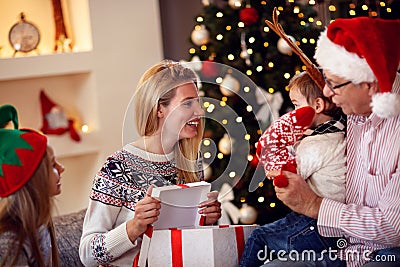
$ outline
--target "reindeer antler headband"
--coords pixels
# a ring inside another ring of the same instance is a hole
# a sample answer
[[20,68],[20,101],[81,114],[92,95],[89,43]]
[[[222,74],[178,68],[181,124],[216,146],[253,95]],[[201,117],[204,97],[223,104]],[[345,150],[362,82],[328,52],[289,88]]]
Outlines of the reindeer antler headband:
[[278,22],[278,12],[276,6],[273,11],[272,17],[273,23],[265,19],[266,24],[279,36],[286,41],[294,53],[298,55],[303,63],[305,64],[307,72],[320,89],[323,90],[325,83],[322,73],[319,70],[310,60],[298,46],[295,42],[294,42],[287,36],[282,27]]

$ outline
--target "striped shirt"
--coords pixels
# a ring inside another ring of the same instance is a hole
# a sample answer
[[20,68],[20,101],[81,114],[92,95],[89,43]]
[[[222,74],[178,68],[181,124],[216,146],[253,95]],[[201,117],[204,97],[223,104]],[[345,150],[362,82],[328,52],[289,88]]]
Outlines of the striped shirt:
[[[318,223],[320,233],[324,236],[345,236],[348,245],[338,254],[347,261],[347,266],[360,266],[366,263],[370,252],[384,248],[400,246],[400,115],[386,119],[380,118],[373,113],[368,118],[360,116],[348,115],[348,134],[347,139],[348,173],[346,179],[346,200],[345,204],[328,199],[323,199],[319,212]],[[393,87],[392,92],[400,94],[400,76],[398,73]]]

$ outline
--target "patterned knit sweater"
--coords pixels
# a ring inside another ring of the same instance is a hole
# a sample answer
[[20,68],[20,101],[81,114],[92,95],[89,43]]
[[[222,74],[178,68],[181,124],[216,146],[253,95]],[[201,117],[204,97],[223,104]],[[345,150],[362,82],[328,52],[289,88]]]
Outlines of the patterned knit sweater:
[[[166,155],[152,154],[128,144],[123,149],[116,152],[106,160],[106,162],[101,169],[95,176],[93,184],[88,207],[84,221],[82,235],[79,252],[81,260],[85,266],[96,266],[100,265],[107,266],[132,266],[135,256],[140,250],[141,239],[139,238],[133,243],[130,241],[126,231],[126,222],[134,217],[136,203],[143,198],[149,186],[153,184],[158,187],[168,185],[175,183],[177,176],[177,171],[173,152]],[[202,179],[202,173],[199,173],[199,178]]]

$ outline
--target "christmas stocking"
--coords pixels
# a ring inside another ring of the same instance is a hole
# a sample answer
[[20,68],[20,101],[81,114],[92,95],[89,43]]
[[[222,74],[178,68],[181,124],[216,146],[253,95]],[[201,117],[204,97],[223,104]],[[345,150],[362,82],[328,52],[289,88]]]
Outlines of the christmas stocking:
[[296,169],[297,167],[294,156],[289,153],[288,146],[294,145],[301,137],[312,122],[316,111],[311,107],[307,106],[292,111],[283,115],[272,123],[262,135],[259,140],[256,153],[264,167],[264,169],[267,175],[272,171],[278,171],[281,173],[273,179],[276,187],[286,187],[288,183],[286,178],[282,173],[283,170],[290,171],[296,173]]
[[65,132],[69,132],[71,138],[76,141],[80,141],[80,137],[78,133],[74,127],[74,120],[67,118],[62,108],[54,103],[52,100],[51,101],[42,89],[40,95],[41,108],[42,112],[43,125],[41,131],[45,134],[63,135]]

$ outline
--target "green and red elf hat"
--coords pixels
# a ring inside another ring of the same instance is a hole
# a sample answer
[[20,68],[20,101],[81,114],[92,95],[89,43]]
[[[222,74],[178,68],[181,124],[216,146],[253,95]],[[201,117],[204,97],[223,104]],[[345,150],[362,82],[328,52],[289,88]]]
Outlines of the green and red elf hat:
[[[0,197],[6,197],[18,191],[31,177],[39,165],[46,151],[47,145],[47,140],[46,136],[30,129],[18,129],[18,117],[16,109],[10,105],[0,106]],[[14,125],[14,129],[3,128],[11,121]]]

